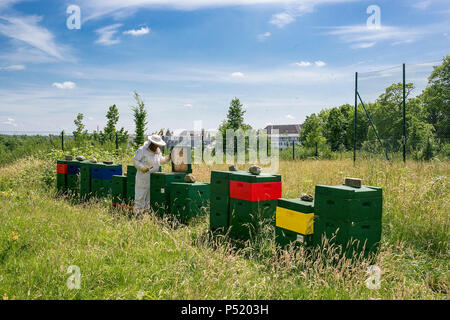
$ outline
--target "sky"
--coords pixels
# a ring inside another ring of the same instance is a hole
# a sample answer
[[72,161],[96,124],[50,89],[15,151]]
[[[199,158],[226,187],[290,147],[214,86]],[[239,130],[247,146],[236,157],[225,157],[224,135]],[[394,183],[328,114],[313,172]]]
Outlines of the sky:
[[77,113],[83,113],[86,128],[90,131],[105,127],[107,108],[115,103],[121,113],[118,125],[134,133],[132,107],[135,103],[132,92],[137,91],[145,102],[149,117],[149,133],[163,128],[177,131],[194,128],[194,121],[201,121],[204,129],[216,129],[225,118],[230,101],[237,96],[246,109],[245,122],[256,129],[271,124],[301,124],[309,114],[347,103],[354,104],[354,72],[359,72],[360,95],[367,101],[374,100],[388,85],[402,81],[401,64],[406,63],[407,81],[416,83],[416,94],[420,93],[432,68],[450,53],[450,0],[397,0],[393,1],[337,0],[128,0],[80,0],[66,1],[0,0],[0,132],[72,132]]

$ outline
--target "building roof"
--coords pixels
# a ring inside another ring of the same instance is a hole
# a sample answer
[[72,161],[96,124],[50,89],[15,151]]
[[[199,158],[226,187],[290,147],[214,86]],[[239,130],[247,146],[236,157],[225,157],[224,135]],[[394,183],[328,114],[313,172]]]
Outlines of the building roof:
[[301,125],[299,124],[293,124],[291,125],[269,125],[264,128],[264,131],[268,134],[272,134],[273,129],[274,130],[278,130],[278,133],[281,134],[299,134],[301,127]]

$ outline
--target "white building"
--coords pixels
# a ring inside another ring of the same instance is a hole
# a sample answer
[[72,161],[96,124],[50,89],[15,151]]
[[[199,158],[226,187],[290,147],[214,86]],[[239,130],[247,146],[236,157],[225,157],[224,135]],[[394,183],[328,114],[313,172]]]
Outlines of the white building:
[[[299,135],[301,128],[301,124],[293,124],[291,125],[269,125],[264,128],[264,132],[271,138],[277,135],[279,142],[279,149],[286,149],[287,147],[291,147],[293,143],[299,143]],[[276,134],[276,130],[279,132]]]

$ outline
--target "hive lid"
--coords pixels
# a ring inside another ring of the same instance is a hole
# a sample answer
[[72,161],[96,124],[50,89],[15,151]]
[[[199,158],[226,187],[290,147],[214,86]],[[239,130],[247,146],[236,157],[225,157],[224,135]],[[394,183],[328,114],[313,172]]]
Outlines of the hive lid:
[[368,186],[361,186],[361,188],[355,188],[343,185],[330,186],[322,185],[317,185],[315,189],[315,197],[317,201],[319,195],[334,196],[341,198],[351,199],[366,198],[377,198],[382,196],[382,188],[378,187]]

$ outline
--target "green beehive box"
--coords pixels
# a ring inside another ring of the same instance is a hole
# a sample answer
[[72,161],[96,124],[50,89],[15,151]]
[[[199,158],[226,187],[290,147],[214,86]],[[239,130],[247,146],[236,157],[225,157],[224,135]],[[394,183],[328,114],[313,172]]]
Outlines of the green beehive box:
[[65,174],[57,174],[57,188],[58,192],[63,192],[67,191],[67,175]]
[[368,187],[364,186],[360,188],[355,188],[344,186],[323,186],[317,185],[316,189],[314,205],[314,212],[316,216],[325,217],[340,221],[355,222],[369,220],[381,220],[382,216],[382,188]]
[[186,175],[186,173],[177,173],[173,172],[169,173],[163,172],[155,172],[150,174],[150,184],[152,188],[162,188],[167,189],[166,191],[170,193],[171,183],[179,182],[183,182]]
[[111,193],[112,181],[112,179],[104,179],[106,180],[102,180],[103,186],[103,195],[104,197],[108,197]]
[[133,176],[131,175],[135,176],[137,174],[137,170],[135,166],[133,165],[128,165],[127,168],[127,176]]
[[324,237],[328,239],[330,243],[343,246],[344,249],[349,248],[355,249],[359,252],[362,251],[364,244],[365,246],[365,250],[370,251],[374,251],[378,249],[382,230],[381,220],[370,220],[358,222],[349,222],[339,221],[324,217],[315,217],[314,224],[314,245],[321,245]]
[[122,175],[114,175],[112,178],[111,193],[112,191],[112,199],[113,203],[123,203],[126,199],[126,193],[127,177]]
[[205,202],[209,200],[210,194],[210,184],[208,183],[197,182],[193,183],[175,182],[171,184],[170,197],[172,203],[175,199],[180,202],[191,200],[199,202]]
[[259,175],[254,175],[248,172],[239,171],[235,171],[234,173],[233,171],[230,177],[230,180],[235,181],[251,183],[273,182],[281,182],[281,175],[276,174],[272,174],[262,173]]
[[248,239],[251,233],[257,232],[260,227],[267,224],[271,225],[275,225],[275,217],[277,202],[276,200],[260,201],[249,201],[238,199],[230,198],[230,212],[229,216],[230,236],[235,238]]
[[223,229],[225,232],[228,228],[229,224],[229,196],[221,194],[211,193],[210,196],[210,229],[212,230]]
[[276,226],[275,229],[276,243],[282,247],[285,247],[292,243],[294,243],[300,245],[309,246],[313,244],[313,235],[304,235],[297,233],[293,231],[287,230]]
[[188,222],[191,219],[200,215],[207,212],[207,203],[198,201],[180,201],[174,200],[176,201],[171,202],[170,211],[172,216],[177,218],[179,220],[184,223]]
[[276,201],[278,201],[277,206],[283,208],[298,212],[307,213],[313,213],[314,211],[314,203],[301,200],[302,199],[287,199],[281,198]]
[[92,179],[91,182],[91,191],[93,196],[99,198],[103,197],[104,195],[104,190],[103,192],[104,187],[103,184],[103,180],[99,179]]
[[78,194],[79,192],[79,176],[77,175],[69,175],[68,173],[67,178],[67,190],[73,194],[74,195]]
[[219,194],[224,195],[229,195],[230,190],[229,189],[229,183],[230,177],[233,172],[229,171],[211,171],[211,193]]
[[150,192],[150,206],[155,213],[160,216],[162,216],[170,212],[170,193],[166,192],[165,188],[156,188],[152,186],[151,185]]
[[237,216],[246,218],[251,216],[266,219],[275,219],[275,215],[277,203],[277,200],[257,201],[249,201],[238,199],[230,198],[230,216]]

